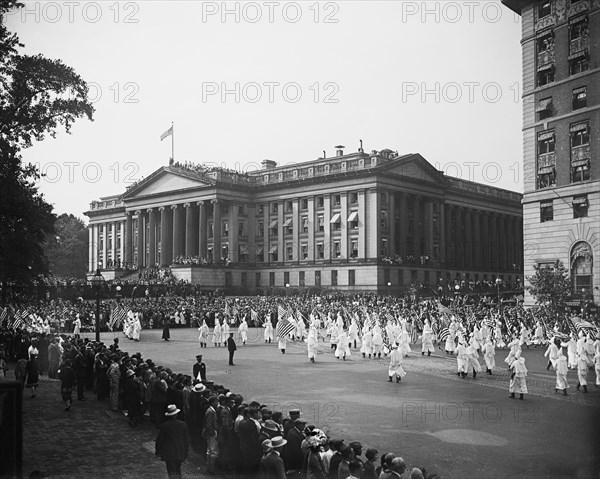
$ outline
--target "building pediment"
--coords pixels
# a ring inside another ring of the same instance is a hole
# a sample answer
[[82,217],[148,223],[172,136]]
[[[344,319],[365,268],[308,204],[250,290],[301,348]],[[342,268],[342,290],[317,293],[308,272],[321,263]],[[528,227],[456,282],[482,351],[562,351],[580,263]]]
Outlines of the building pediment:
[[389,163],[384,163],[380,168],[386,175],[397,176],[407,179],[417,180],[423,182],[448,185],[448,181],[441,172],[436,169],[419,154],[405,156]]
[[132,200],[137,198],[166,193],[171,193],[175,191],[206,187],[212,185],[211,181],[200,175],[193,172],[183,171],[177,168],[171,167],[163,167],[146,178],[129,188],[122,198],[125,200]]

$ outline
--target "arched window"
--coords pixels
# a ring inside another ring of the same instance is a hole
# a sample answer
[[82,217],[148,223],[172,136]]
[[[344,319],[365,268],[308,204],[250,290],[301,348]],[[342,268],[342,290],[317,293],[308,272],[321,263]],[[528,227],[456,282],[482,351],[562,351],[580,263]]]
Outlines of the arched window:
[[583,293],[583,289],[588,293],[593,292],[593,254],[590,245],[586,242],[578,242],[573,246],[571,253],[571,274],[575,293]]

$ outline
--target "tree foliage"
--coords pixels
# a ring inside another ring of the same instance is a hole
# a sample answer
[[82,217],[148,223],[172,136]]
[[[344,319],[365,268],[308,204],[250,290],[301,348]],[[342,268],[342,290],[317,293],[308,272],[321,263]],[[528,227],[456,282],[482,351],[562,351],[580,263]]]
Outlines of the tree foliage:
[[44,247],[46,256],[48,260],[49,269],[54,275],[78,278],[84,278],[87,271],[88,249],[89,240],[87,228],[82,220],[71,214],[62,214],[55,220],[54,227],[55,234],[48,237]]
[[92,121],[94,109],[88,99],[88,86],[71,67],[65,65],[59,60],[51,60],[39,55],[24,55],[18,51],[23,47],[16,34],[9,32],[4,23],[5,14],[14,8],[19,8],[23,5],[16,2],[0,1],[0,232],[0,279],[4,285],[12,281],[25,281],[48,270],[43,247],[47,236],[53,234],[55,215],[36,185],[40,178],[40,172],[32,164],[22,165],[21,150],[31,146],[34,140],[41,141],[48,135],[54,138],[61,127],[68,133],[75,119],[86,117]]
[[572,282],[568,272],[561,261],[557,261],[554,268],[549,268],[545,266],[535,265],[535,275],[526,278],[529,284],[526,288],[532,295],[535,299],[537,304],[549,304],[556,309],[563,309],[567,300],[572,296]]

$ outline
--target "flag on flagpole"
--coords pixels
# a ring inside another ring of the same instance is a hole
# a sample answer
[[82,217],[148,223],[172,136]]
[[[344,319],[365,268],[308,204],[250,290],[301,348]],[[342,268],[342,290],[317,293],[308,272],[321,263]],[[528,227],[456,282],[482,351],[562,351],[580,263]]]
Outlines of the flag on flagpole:
[[168,137],[173,135],[173,126],[172,126],[162,134],[160,138],[161,140],[161,141]]
[[280,317],[280,318],[276,326],[276,333],[277,337],[282,338],[288,336],[291,332],[295,330],[295,325],[288,320],[284,317]]
[[440,332],[439,334],[439,338],[440,342],[442,341],[446,341],[447,337],[451,336],[450,335],[450,332],[448,327],[444,327]]

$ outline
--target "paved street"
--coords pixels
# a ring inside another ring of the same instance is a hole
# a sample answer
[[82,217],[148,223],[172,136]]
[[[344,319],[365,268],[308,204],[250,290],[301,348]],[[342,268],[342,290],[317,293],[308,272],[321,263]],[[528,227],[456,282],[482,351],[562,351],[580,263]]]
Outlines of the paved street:
[[[576,373],[569,371],[570,390],[567,398],[554,393],[554,374],[546,369],[542,349],[525,350],[523,354],[529,371],[528,384],[530,392],[523,401],[508,399],[508,375],[503,361],[507,351],[497,351],[497,371],[493,376],[479,375],[477,379],[460,379],[455,374],[456,362],[440,351],[430,358],[413,353],[406,363],[407,377],[399,384],[386,382],[387,360],[364,360],[357,351],[345,362],[334,358],[326,344],[320,343],[320,353],[314,365],[308,361],[303,343],[289,344],[286,354],[282,355],[275,345],[265,345],[259,335],[262,331],[250,330],[250,343],[237,349],[234,367],[227,366],[227,348],[202,349],[209,379],[229,387],[247,400],[255,399],[285,412],[299,406],[308,421],[327,431],[331,436],[360,441],[367,447],[376,447],[381,453],[391,451],[402,455],[410,466],[423,466],[445,478],[597,477],[599,465],[596,452],[599,448],[600,390],[593,386],[594,374],[590,371],[590,394],[575,392]],[[25,473],[38,469],[54,476],[79,477],[164,477],[165,466],[152,453],[156,431],[148,421],[136,429],[129,426],[125,416],[108,411],[108,403],[98,403],[90,393],[86,402],[75,401],[71,413],[65,413],[60,400],[58,382],[47,380],[42,383],[35,400],[25,396]],[[122,348],[132,353],[137,352],[176,371],[190,374],[195,355],[200,351],[196,329],[172,329],[169,343],[160,341],[160,331],[143,331],[139,344],[121,338]],[[202,471],[198,458],[193,454],[184,471],[184,476],[191,477]],[[105,342],[112,342],[114,333],[102,335]]]

